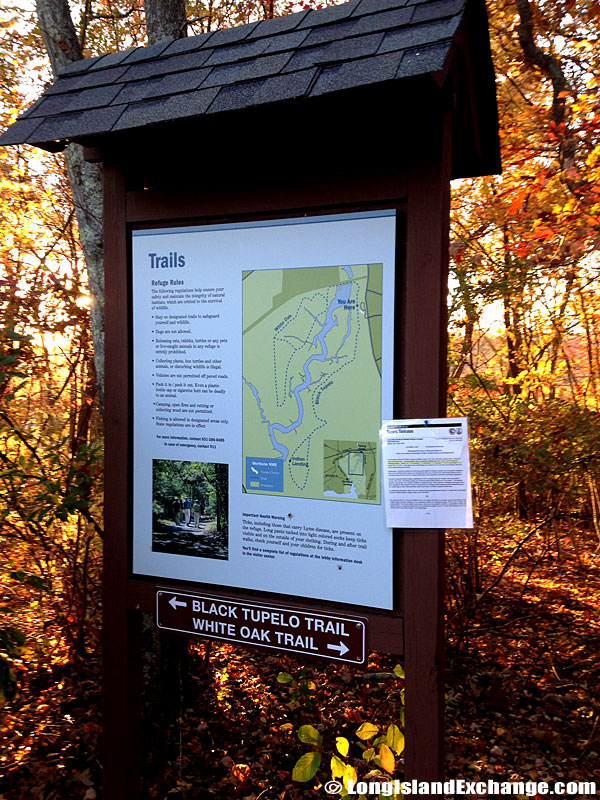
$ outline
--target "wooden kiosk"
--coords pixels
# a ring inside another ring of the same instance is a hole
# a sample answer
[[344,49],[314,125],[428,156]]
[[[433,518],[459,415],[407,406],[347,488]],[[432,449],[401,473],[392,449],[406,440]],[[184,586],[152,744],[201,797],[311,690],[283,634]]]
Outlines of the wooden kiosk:
[[[283,591],[281,581],[253,588],[250,576],[241,587],[211,579],[212,571],[199,567],[197,580],[190,571],[139,569],[136,555],[135,486],[145,481],[135,471],[136,449],[134,425],[146,417],[143,394],[154,392],[150,374],[136,374],[145,357],[137,332],[150,305],[138,308],[133,239],[140,231],[221,229],[260,224],[376,217],[383,210],[394,215],[391,313],[383,314],[383,333],[394,359],[382,359],[380,375],[391,389],[383,400],[393,418],[444,416],[446,383],[446,313],[450,179],[500,171],[495,93],[484,0],[355,0],[349,3],[72,63],[38,101],[0,138],[0,144],[28,143],[56,151],[72,141],[84,145],[86,159],[103,164],[106,298],[106,507],[104,587],[105,796],[114,800],[138,798],[139,684],[141,612],[155,613],[159,597],[200,596],[337,618],[362,620],[365,647],[404,654],[406,677],[406,779],[439,780],[443,772],[443,650],[444,538],[441,530],[391,531],[381,557],[391,578],[390,601],[373,607],[359,579],[358,601],[330,599],[325,579],[322,592]],[[171,266],[181,257],[172,248],[167,256],[152,254],[151,266]],[[235,555],[242,541],[230,512],[229,552]],[[290,519],[309,501],[295,494]],[[237,497],[239,484],[229,480],[230,510]],[[267,473],[256,482],[257,494],[267,494]],[[212,289],[221,282],[202,259]],[[226,300],[221,307],[234,328],[235,314]],[[318,507],[344,506],[334,500]],[[159,429],[148,428],[147,440]]]

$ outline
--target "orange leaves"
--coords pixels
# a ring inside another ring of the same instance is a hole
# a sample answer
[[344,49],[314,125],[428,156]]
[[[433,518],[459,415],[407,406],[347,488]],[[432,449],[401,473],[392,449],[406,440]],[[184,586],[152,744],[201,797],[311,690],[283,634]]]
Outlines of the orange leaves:
[[512,250],[515,254],[521,258],[524,258],[529,255],[530,251],[530,247],[526,241],[518,241],[512,245]]
[[535,239],[545,241],[554,237],[555,237],[556,233],[553,229],[547,226],[540,226],[536,227],[533,233],[533,236]]
[[[489,5],[498,94],[503,165],[502,176],[462,182],[455,190],[452,217],[451,265],[454,271],[451,300],[452,343],[451,360],[458,375],[472,378],[468,391],[484,393],[492,387],[512,398],[523,393],[541,402],[546,396],[570,396],[592,407],[600,407],[600,342],[595,333],[600,323],[600,294],[596,277],[600,241],[600,50],[587,46],[600,36],[600,16],[588,14],[590,3],[577,4],[572,19],[554,12],[547,3],[543,14],[534,17],[536,45],[549,54],[553,42],[561,45],[552,51],[557,71],[568,73],[568,84],[553,84],[548,75],[526,63],[516,29],[505,21],[515,18],[515,4],[502,0]],[[569,348],[577,341],[577,355],[572,359]],[[460,386],[455,391],[458,400],[462,398]]]
[[251,773],[251,769],[249,765],[241,763],[239,764],[234,764],[230,771],[232,775],[238,783],[243,783],[249,780]]
[[526,186],[517,191],[514,197],[508,210],[509,217],[515,215],[517,211],[521,210],[523,206],[528,195],[528,187]]

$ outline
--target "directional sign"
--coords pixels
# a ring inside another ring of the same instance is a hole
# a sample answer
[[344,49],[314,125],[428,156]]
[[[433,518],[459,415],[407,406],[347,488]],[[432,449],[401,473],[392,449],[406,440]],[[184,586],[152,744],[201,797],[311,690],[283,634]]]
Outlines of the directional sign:
[[271,649],[303,654],[361,665],[365,661],[367,620],[362,618],[317,613],[307,609],[287,608],[256,603],[248,603],[223,597],[216,597],[165,590],[156,590],[156,620],[159,628],[226,641],[260,646]]

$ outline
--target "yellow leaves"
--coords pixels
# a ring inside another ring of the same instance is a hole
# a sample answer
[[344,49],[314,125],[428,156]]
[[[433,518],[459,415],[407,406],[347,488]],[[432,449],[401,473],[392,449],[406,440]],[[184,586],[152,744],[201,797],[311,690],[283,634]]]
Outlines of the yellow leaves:
[[600,144],[591,150],[587,157],[585,162],[588,167],[593,167],[600,158]]
[[[392,776],[396,768],[396,757],[404,751],[404,735],[396,724],[390,724],[384,734],[378,736],[379,728],[370,722],[363,722],[356,731],[356,736],[363,741],[374,739],[370,746],[361,745],[363,762],[372,765],[376,768],[367,773],[367,780],[370,775],[382,776],[381,770]],[[345,736],[335,736],[335,747],[337,752],[332,755],[329,765],[332,779],[341,781],[341,793],[344,797],[348,792],[350,783],[356,784],[358,780],[357,772],[354,766],[346,761],[350,751],[350,742]],[[315,776],[321,762],[321,752],[310,752],[304,754],[295,764],[292,775],[294,781],[306,782]],[[321,750],[322,740],[320,732],[312,726],[307,724],[298,728],[298,738],[303,742]],[[397,670],[398,677],[403,674],[402,666],[398,665]]]
[[359,727],[356,732],[357,737],[362,740],[367,740],[374,737],[378,732],[378,728],[372,724],[367,722],[363,722]]
[[389,747],[385,743],[381,743],[379,751],[379,761],[383,769],[387,772],[391,774],[395,771],[395,759],[393,754]]
[[[365,721],[356,731],[356,735],[363,740],[374,738],[372,745],[363,751],[363,758],[367,763],[371,762],[388,773],[393,774],[396,767],[394,753],[398,756],[404,751],[404,735],[396,724],[389,725],[385,734],[377,737],[378,727]],[[398,664],[398,677],[404,674],[402,667]]]
[[338,736],[336,739],[336,747],[338,751],[342,756],[347,757],[349,750],[349,744],[348,740],[344,737]]
[[386,735],[387,744],[391,750],[393,750],[398,756],[403,752],[405,743],[404,736],[396,724],[391,724],[388,728]]
[[342,778],[344,789],[348,792],[349,785],[349,781],[351,781],[355,784],[357,781],[357,773],[355,769],[351,765],[347,765],[345,774]]
[[337,756],[334,755],[331,759],[330,765],[331,773],[333,779],[344,776],[346,771],[346,765],[344,761]]
[[306,782],[312,779],[315,775],[321,763],[321,753],[309,752],[301,756],[296,763],[292,771],[292,780],[299,782]]
[[348,791],[349,780],[356,784],[357,780],[357,773],[353,766],[347,764],[337,756],[334,755],[331,760],[330,765],[331,771],[331,775],[333,779],[341,778],[344,790]]

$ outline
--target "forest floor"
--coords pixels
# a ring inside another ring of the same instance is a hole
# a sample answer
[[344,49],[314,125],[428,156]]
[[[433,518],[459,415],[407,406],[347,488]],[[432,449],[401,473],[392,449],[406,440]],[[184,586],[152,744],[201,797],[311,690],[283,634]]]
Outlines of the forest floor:
[[[472,604],[468,621],[463,611],[449,623],[446,712],[447,778],[510,781],[600,781],[600,557],[593,557],[594,537],[582,532],[548,540],[540,532],[514,553],[521,530],[513,535],[490,540],[481,555],[479,602]],[[338,735],[350,740],[349,760],[362,778],[367,771],[355,733],[361,722],[370,721],[384,731],[402,718],[402,681],[389,675],[398,661],[393,655],[376,653],[360,671],[341,665],[302,664],[278,655],[213,643],[209,650],[201,640],[191,648],[180,700],[167,716],[151,711],[145,744],[144,799],[175,800],[242,798],[246,800],[294,800],[327,797],[317,782],[329,779],[328,766]],[[94,800],[101,797],[99,659],[91,656],[83,663],[39,666],[21,671],[19,697],[0,712],[0,800]],[[298,741],[297,728],[305,723],[316,726],[323,736],[323,762],[315,780],[302,784],[291,781],[291,770],[299,756],[312,748]],[[276,681],[281,671],[295,675],[307,696],[291,703],[294,686]],[[497,580],[511,553],[514,558],[496,588],[483,592]],[[449,566],[450,585],[460,569],[454,561]],[[402,762],[398,759],[396,777],[402,777]]]

